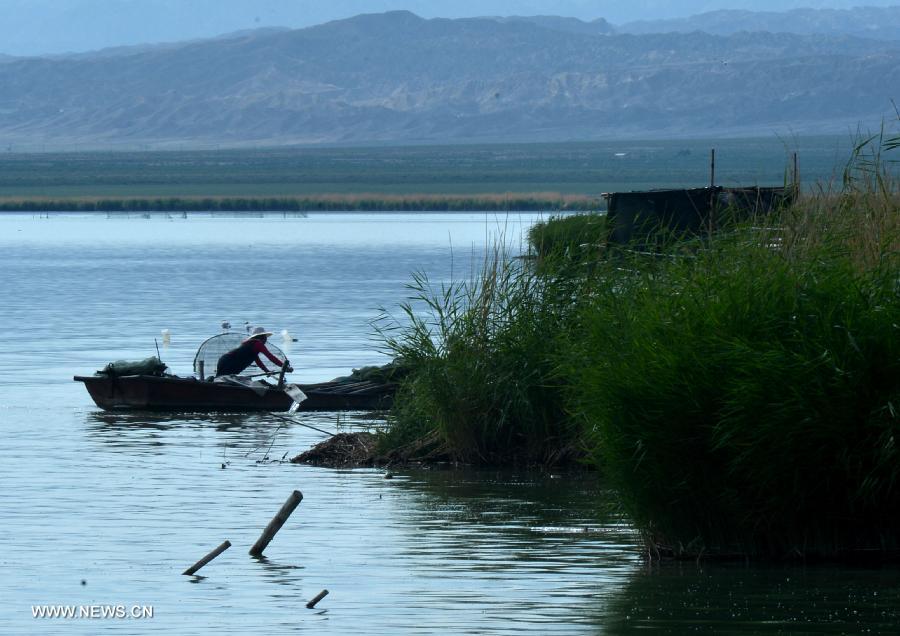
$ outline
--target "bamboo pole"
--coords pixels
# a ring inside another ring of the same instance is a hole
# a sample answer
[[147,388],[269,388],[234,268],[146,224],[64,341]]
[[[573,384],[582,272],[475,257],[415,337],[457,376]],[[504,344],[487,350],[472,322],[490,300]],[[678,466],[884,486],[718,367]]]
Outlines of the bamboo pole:
[[710,155],[710,196],[709,207],[708,233],[711,237],[716,228],[716,202],[715,179],[715,170],[716,164],[715,157],[716,151],[712,147]]
[[265,528],[259,538],[251,548],[249,554],[253,556],[261,556],[264,550],[284,524],[302,500],[303,496],[300,491],[295,490],[290,496],[280,510]]
[[192,566],[183,572],[183,575],[192,575],[214,559],[231,546],[230,541],[226,540],[214,550],[206,555]]
[[323,599],[324,597],[328,595],[329,592],[326,588],[317,595],[306,604],[307,609],[313,609],[317,603]]

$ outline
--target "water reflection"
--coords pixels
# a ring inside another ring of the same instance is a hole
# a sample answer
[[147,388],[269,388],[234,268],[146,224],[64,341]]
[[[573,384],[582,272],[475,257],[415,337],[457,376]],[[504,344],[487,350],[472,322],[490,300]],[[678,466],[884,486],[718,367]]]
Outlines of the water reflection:
[[120,413],[95,412],[85,415],[84,431],[88,439],[119,450],[125,450],[143,454],[162,454],[169,445],[181,446],[185,443],[186,437],[195,439],[200,435],[211,431],[222,434],[219,444],[225,453],[228,446],[237,449],[248,447],[259,447],[269,443],[276,432],[284,426],[283,422],[268,420],[264,417],[241,414],[180,414],[176,415],[146,412]]
[[251,557],[251,560],[257,562],[263,574],[264,581],[268,583],[300,589],[302,589],[303,580],[302,575],[305,568],[302,564],[287,563],[283,563],[271,560],[263,555],[256,557]]
[[669,564],[647,565],[638,570],[620,595],[611,605],[609,626],[612,633],[657,631],[667,633],[694,631],[714,633],[733,632],[774,633],[895,633],[900,620],[900,587],[896,570],[823,566],[817,567],[709,564]]
[[500,597],[511,597],[533,616],[557,616],[558,608],[551,611],[540,598],[549,595],[564,599],[568,608],[580,607],[575,616],[594,601],[594,590],[600,585],[617,586],[636,562],[636,536],[618,517],[609,513],[608,494],[595,474],[536,475],[532,473],[460,470],[417,471],[395,485],[408,493],[416,505],[409,510],[405,528],[409,535],[400,543],[412,570],[422,576],[439,578],[443,585],[470,584],[473,579],[485,585],[504,585],[506,581],[516,581],[516,589],[503,592]]
[[91,411],[84,414],[84,431],[88,439],[113,449],[133,451],[142,454],[156,454],[164,452],[166,446],[182,447],[188,440],[215,433],[212,442],[222,450],[224,463],[236,458],[264,461],[284,460],[296,454],[298,446],[289,444],[302,431],[305,446],[327,439],[329,434],[362,430],[372,430],[385,426],[382,414],[356,412],[342,413],[297,413],[290,415],[259,413],[198,413],[122,412]]
[[87,427],[94,430],[101,429],[112,431],[115,426],[118,430],[129,429],[150,429],[169,430],[181,427],[194,427],[213,428],[219,431],[227,431],[265,422],[267,418],[258,414],[236,413],[169,413],[146,411],[111,412],[102,411],[87,413],[85,420]]

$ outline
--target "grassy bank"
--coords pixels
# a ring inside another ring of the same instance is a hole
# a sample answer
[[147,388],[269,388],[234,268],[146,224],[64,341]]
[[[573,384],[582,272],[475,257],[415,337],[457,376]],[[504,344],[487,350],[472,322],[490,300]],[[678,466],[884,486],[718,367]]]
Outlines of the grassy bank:
[[603,471],[652,548],[685,555],[730,553],[771,558],[822,557],[900,550],[900,297],[900,189],[878,154],[889,142],[867,154],[865,146],[845,174],[843,192],[802,199],[794,208],[703,240],[673,243],[657,256],[622,251],[607,259],[581,246],[593,244],[602,222],[597,216],[571,217],[536,229],[531,237],[543,263],[554,259],[555,268],[525,267],[497,252],[473,282],[435,290],[424,279],[416,279],[405,319],[381,323],[388,348],[406,359],[412,371],[402,389],[386,444],[400,444],[424,435],[438,435],[457,457],[467,461],[552,463],[575,457]]
[[569,210],[581,211],[596,209],[599,204],[598,200],[592,197],[551,193],[530,193],[508,194],[501,193],[477,195],[437,195],[327,194],[305,197],[178,197],[156,198],[87,198],[57,199],[36,197],[0,199],[0,212],[51,212],[56,211],[79,212],[188,212],[297,211],[301,212],[316,211],[524,211]]
[[894,440],[900,431],[900,350],[898,260],[900,207],[872,192],[823,207],[811,201],[784,220],[777,235],[747,228],[704,249],[647,264],[637,257],[619,264],[624,272],[593,284],[591,298],[582,311],[579,338],[569,342],[566,376],[571,379],[569,410],[583,425],[592,459],[617,486],[631,515],[653,543],[687,555],[702,551],[774,556],[805,555],[833,556],[854,549],[900,549],[900,461]]

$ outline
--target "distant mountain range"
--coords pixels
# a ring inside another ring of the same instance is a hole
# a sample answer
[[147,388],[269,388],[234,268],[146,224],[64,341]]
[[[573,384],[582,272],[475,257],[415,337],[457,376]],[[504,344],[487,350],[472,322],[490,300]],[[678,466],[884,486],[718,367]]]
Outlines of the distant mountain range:
[[584,21],[576,18],[555,16],[539,15],[535,16],[503,16],[487,17],[500,23],[513,24],[532,24],[544,28],[561,32],[591,35],[609,35],[615,33],[616,28],[604,19],[600,18],[590,21]]
[[[519,18],[422,19],[411,13],[400,11],[356,17],[298,30],[263,29],[179,44],[119,48],[78,55],[0,60],[0,148],[243,145],[579,140],[600,138],[844,132],[862,125],[876,125],[892,112],[891,100],[900,98],[900,40],[855,37],[832,30],[825,34],[753,33],[615,33],[606,21],[587,22],[550,16]],[[884,8],[883,34],[896,11]]]
[[[85,0],[0,0],[0,52],[13,55],[55,54],[146,43],[183,41],[210,37],[243,29],[265,27],[303,28],[364,13],[380,13],[400,9],[409,10],[423,17],[459,18],[489,15],[535,15],[550,14],[589,20],[604,18],[615,25],[651,17],[655,19],[679,18],[719,9],[734,8],[736,0],[519,0]],[[899,0],[755,0],[751,3],[744,0],[743,4],[757,11],[781,11],[803,7],[849,8],[860,4],[879,6],[897,5]]]
[[847,10],[825,9],[796,9],[784,12],[762,11],[722,10],[704,13],[681,19],[636,21],[624,24],[617,28],[617,32],[639,34],[701,31],[713,34],[727,35],[741,31],[752,31],[785,32],[808,35],[816,34],[844,35],[889,40],[900,40],[900,6],[879,8],[875,7],[858,7]]

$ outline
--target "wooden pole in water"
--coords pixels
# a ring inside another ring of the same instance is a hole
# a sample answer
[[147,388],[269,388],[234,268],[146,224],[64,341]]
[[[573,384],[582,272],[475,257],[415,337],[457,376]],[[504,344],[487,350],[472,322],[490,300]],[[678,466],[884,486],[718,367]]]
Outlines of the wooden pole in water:
[[261,556],[264,550],[284,524],[302,500],[303,496],[300,491],[295,490],[290,496],[279,511],[266,527],[257,541],[250,549],[249,554],[253,556]]
[[798,153],[794,152],[792,157],[793,169],[793,173],[792,178],[795,194],[799,194],[800,182],[799,172],[798,157]]
[[287,366],[289,361],[285,360],[282,365],[279,374],[278,379],[278,383],[277,385],[279,389],[283,389],[285,384],[284,380]]
[[716,213],[715,176],[715,148],[712,147],[710,157],[710,193],[708,231],[710,235],[715,231],[716,221],[715,217]]
[[214,559],[231,546],[231,542],[227,540],[192,566],[183,572],[183,575],[192,575]]
[[306,604],[307,609],[313,609],[318,602],[328,595],[329,592],[326,588],[317,595]]

